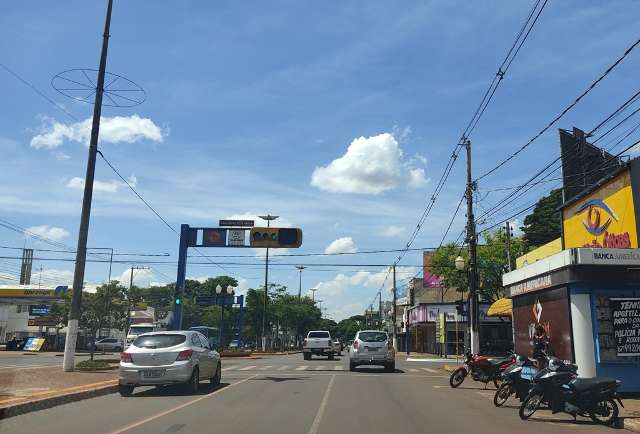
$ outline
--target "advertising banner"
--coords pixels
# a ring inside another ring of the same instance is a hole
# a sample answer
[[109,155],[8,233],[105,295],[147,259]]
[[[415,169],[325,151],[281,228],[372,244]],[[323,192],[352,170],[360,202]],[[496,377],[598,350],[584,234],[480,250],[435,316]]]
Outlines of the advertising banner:
[[626,170],[588,195],[562,209],[564,249],[581,247],[604,248],[638,248],[638,242],[634,204],[629,170]]
[[640,356],[640,298],[611,298],[610,303],[611,313],[613,322],[614,336],[617,356],[631,357],[632,356]]

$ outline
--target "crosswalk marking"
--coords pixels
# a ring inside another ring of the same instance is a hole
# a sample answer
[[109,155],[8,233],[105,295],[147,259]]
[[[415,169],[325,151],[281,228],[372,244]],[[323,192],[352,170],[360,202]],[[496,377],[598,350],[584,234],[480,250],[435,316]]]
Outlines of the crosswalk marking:
[[223,373],[225,371],[232,370],[238,367],[234,365],[235,366],[230,366],[222,369]]
[[409,371],[412,372],[419,372],[418,369],[412,368],[410,368]]
[[324,368],[324,365],[320,365],[316,367],[315,370],[324,370],[325,366]]
[[289,365],[286,365],[282,366],[276,369],[281,371],[283,370],[287,370],[285,369],[289,368]]
[[272,365],[269,365],[259,368],[259,370],[263,371],[267,370],[272,367]]
[[294,370],[305,370],[309,367],[307,365],[303,365],[298,367]]
[[252,366],[247,366],[243,368],[237,369],[240,371],[246,371],[251,369],[256,368],[256,365],[250,365]]
[[423,370],[427,372],[434,373],[438,373],[438,371],[430,368],[420,368]]
[[334,370],[339,371],[344,369],[344,367],[339,365],[337,366],[336,367],[335,365]]

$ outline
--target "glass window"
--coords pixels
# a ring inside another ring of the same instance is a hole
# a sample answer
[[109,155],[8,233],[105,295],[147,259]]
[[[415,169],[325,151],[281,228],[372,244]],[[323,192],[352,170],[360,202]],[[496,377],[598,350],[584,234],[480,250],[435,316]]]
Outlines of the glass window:
[[317,332],[309,332],[308,337],[311,338],[329,338],[330,336],[329,332],[323,331],[325,332],[319,331]]
[[199,347],[201,347],[203,346],[197,334],[193,334],[191,337],[191,341],[192,345]]
[[186,341],[186,337],[181,334],[159,334],[155,335],[140,336],[133,341],[133,345],[140,348],[165,348],[174,346],[182,344]]
[[361,332],[358,337],[360,341],[369,342],[383,342],[387,340],[387,334],[383,332]]

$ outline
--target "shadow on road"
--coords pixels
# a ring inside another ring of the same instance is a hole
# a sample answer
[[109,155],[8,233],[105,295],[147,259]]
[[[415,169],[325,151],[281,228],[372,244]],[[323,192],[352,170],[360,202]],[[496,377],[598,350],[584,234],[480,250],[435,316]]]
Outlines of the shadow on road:
[[387,373],[405,373],[405,371],[397,368],[392,372],[390,372],[381,367],[382,368],[360,367],[356,367],[354,372],[365,373],[378,373],[382,374]]
[[154,387],[146,388],[130,396],[134,398],[138,397],[183,396],[198,396],[205,395],[228,386],[230,383],[222,383],[216,386],[214,386],[208,383],[201,383],[197,393],[191,393],[185,392],[181,385],[158,386]]
[[253,381],[270,381],[278,383],[280,382],[291,381],[296,381],[310,379],[307,377],[275,377],[265,376],[267,377],[254,378],[250,380]]
[[535,422],[544,422],[549,423],[549,422],[561,424],[574,425],[582,425],[603,426],[596,422],[590,420],[580,419],[573,420],[575,419],[560,419],[544,417],[532,417],[526,421]]

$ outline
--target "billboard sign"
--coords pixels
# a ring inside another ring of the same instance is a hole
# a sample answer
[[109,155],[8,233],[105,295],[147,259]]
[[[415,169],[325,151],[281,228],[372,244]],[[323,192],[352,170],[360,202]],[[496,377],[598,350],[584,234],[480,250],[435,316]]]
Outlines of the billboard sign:
[[613,322],[614,336],[617,356],[630,357],[640,356],[640,298],[610,298],[610,304]]
[[29,316],[34,316],[39,317],[46,316],[50,313],[49,312],[50,307],[46,305],[30,305],[29,308]]

